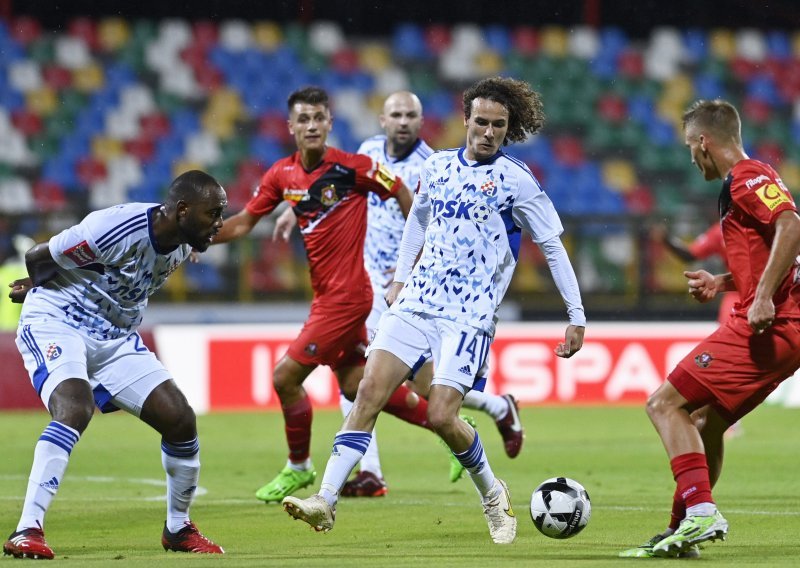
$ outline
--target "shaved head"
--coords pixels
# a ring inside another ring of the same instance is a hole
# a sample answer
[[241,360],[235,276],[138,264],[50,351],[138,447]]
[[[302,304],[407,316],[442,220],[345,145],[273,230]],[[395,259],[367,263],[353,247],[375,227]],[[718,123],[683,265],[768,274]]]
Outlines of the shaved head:
[[403,156],[413,148],[419,137],[419,133],[423,123],[422,105],[417,95],[408,91],[400,91],[390,95],[385,101],[382,113],[379,117],[381,127],[383,128],[387,138],[387,150],[390,156],[395,157]]

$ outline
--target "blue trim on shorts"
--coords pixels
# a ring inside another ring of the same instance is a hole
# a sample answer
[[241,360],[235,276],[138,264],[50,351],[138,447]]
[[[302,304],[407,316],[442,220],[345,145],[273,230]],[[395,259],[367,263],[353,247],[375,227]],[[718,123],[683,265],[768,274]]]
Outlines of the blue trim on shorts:
[[476,377],[471,388],[472,391],[483,392],[486,386],[487,382],[487,377]]
[[409,380],[414,380],[416,374],[427,361],[427,360],[424,356],[420,356],[417,362],[412,366],[410,375]]
[[110,401],[113,397],[109,391],[102,385],[99,385],[93,389],[93,395],[95,403],[102,413],[111,413],[120,409]]

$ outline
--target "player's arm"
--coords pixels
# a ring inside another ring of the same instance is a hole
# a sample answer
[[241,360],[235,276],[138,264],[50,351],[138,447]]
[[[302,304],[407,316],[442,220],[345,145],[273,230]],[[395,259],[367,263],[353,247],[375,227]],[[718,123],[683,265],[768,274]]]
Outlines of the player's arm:
[[224,220],[223,225],[217,234],[213,238],[212,244],[220,244],[236,240],[250,233],[255,225],[262,216],[251,214],[247,209],[243,209],[238,213]]
[[292,229],[297,225],[297,218],[292,207],[287,207],[285,211],[276,219],[272,237],[272,241],[282,240],[288,243]]
[[794,210],[786,210],[778,214],[774,224],[775,234],[768,261],[757,285],[753,302],[748,312],[748,322],[752,329],[759,334],[772,324],[775,316],[775,307],[773,301],[773,296],[800,252],[800,218]]
[[28,292],[32,288],[43,284],[55,277],[59,271],[59,267],[53,258],[49,248],[48,243],[41,243],[31,248],[25,255],[25,261],[29,277],[16,280],[9,284],[11,290],[9,297],[13,303],[22,303]]
[[397,190],[394,195],[395,199],[396,199],[404,217],[408,218],[413,202],[413,193],[402,181],[398,180],[398,185]]
[[424,243],[425,234],[430,218],[430,202],[426,192],[420,191],[412,202],[411,208],[408,215],[399,247],[397,265],[393,282],[390,286],[385,297],[388,305],[392,304],[400,293],[414,266],[419,257],[420,252]]

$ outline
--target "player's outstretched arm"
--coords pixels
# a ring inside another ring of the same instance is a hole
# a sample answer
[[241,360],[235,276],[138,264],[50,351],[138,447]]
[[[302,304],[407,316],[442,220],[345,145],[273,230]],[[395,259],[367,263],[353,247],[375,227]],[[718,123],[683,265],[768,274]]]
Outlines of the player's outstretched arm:
[[238,239],[250,233],[260,217],[252,214],[245,209],[223,221],[223,225],[217,234],[213,238],[212,244],[219,244]]

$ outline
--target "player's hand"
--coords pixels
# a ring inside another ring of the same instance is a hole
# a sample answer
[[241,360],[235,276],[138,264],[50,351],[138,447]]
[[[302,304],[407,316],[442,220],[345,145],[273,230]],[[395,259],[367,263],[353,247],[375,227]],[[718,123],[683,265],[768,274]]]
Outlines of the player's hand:
[[388,306],[391,306],[396,300],[403,288],[404,283],[400,282],[392,282],[389,287],[384,297],[386,302]]
[[193,249],[192,250],[188,258],[189,262],[194,263],[199,263],[200,261],[200,254],[197,250]]
[[396,271],[396,267],[394,267],[386,269],[381,273],[388,278],[387,279],[383,285],[388,286],[393,282],[393,278]]
[[563,358],[569,358],[576,353],[582,348],[585,330],[584,326],[569,325],[566,330],[565,335],[565,342],[559,343],[554,351],[557,356]]
[[12,289],[9,293],[9,297],[13,303],[23,303],[28,292],[33,286],[32,280],[29,278],[15,280],[8,285]]
[[708,302],[714,298],[718,292],[716,280],[713,275],[704,270],[698,270],[696,271],[684,271],[684,275],[688,281],[689,293],[699,302],[704,303]]
[[290,235],[292,230],[296,224],[296,216],[291,208],[289,208],[280,215],[276,221],[272,236],[272,240],[275,241],[281,240],[285,242],[289,242]]
[[768,328],[772,325],[775,317],[775,306],[770,298],[762,300],[756,299],[755,298],[748,312],[748,323],[755,333],[760,335]]

